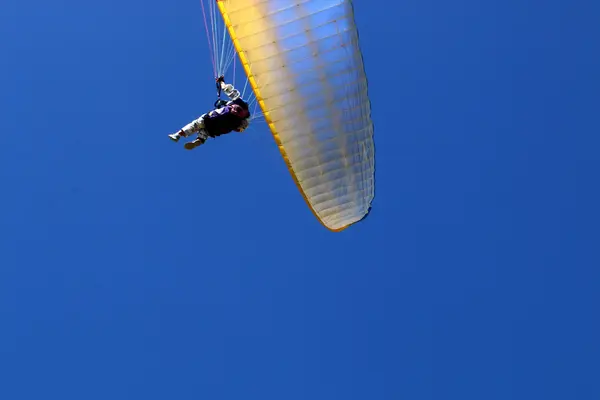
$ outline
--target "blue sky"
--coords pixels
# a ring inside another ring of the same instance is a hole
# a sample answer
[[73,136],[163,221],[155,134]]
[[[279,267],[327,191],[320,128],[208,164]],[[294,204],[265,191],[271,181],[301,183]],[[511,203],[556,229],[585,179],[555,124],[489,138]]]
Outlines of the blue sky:
[[115,1],[98,2],[25,0],[0,6],[0,181],[2,185],[0,227],[0,399],[289,399],[596,399],[600,397],[598,230],[598,100],[597,4],[591,1],[393,2],[354,2],[369,82],[376,133],[377,193],[370,218],[339,234],[329,233],[314,219],[294,185],[266,127],[242,135],[227,135],[189,153],[165,137],[204,111],[214,102],[214,84],[199,2]]

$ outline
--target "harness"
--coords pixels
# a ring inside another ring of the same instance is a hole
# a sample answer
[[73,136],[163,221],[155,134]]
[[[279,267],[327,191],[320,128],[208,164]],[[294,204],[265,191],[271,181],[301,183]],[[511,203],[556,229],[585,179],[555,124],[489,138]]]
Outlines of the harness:
[[221,99],[221,88],[220,84],[223,78],[219,77],[216,83],[218,97],[214,104],[214,109],[206,114],[205,124],[211,136],[218,136],[229,132],[236,129],[243,120],[250,117],[249,106],[244,100],[238,97],[238,98],[232,101]]

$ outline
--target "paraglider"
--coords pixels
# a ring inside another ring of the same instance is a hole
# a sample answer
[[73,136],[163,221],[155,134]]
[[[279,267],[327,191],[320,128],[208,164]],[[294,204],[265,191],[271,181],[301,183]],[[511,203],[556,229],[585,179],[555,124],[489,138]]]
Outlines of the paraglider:
[[[261,113],[253,112],[255,118],[263,116],[294,181],[310,209],[321,223],[331,231],[340,231],[361,220],[369,213],[374,196],[375,154],[367,82],[351,0],[201,0],[202,8],[215,76],[220,76],[233,65],[235,74],[237,54],[255,98],[247,104],[260,107]],[[206,18],[205,3],[208,3],[210,25]]]
[[197,138],[191,142],[186,143],[184,147],[189,150],[201,145],[210,137],[215,137],[227,134],[233,131],[242,132],[249,126],[248,120],[250,115],[248,103],[244,101],[238,90],[234,88],[232,84],[226,84],[223,75],[216,79],[219,90],[219,94],[221,90],[229,96],[230,101],[218,100],[215,104],[215,109],[207,113],[203,114],[197,119],[184,126],[179,132],[168,135],[173,141],[178,142],[181,137],[188,137],[195,133],[197,134]]

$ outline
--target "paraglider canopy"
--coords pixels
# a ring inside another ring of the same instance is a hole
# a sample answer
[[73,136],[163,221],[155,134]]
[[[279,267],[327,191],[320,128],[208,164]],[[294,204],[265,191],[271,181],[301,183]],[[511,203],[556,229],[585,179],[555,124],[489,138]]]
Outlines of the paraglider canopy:
[[[209,2],[210,24],[205,20],[215,75],[219,76],[233,64],[235,70],[235,53],[239,56],[247,80],[264,117],[293,178],[312,212],[331,231],[340,231],[364,218],[369,212],[374,195],[375,154],[367,84],[351,0],[215,0],[202,0]],[[221,33],[218,20],[224,25]],[[222,19],[216,17],[217,7]]]

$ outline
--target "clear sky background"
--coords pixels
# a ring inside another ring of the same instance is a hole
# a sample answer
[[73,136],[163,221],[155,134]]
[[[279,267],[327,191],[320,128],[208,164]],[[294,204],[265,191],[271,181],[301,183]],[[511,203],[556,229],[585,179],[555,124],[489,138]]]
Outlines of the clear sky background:
[[248,133],[223,136],[189,153],[166,137],[213,105],[214,83],[199,1],[75,1],[7,0],[0,7],[0,400],[204,399],[208,400],[455,399],[600,399],[599,249],[599,82],[598,19],[600,3],[592,1],[355,1],[355,9],[369,82],[376,132],[377,194],[369,218],[341,233],[329,233],[311,214],[295,186],[265,124]]

